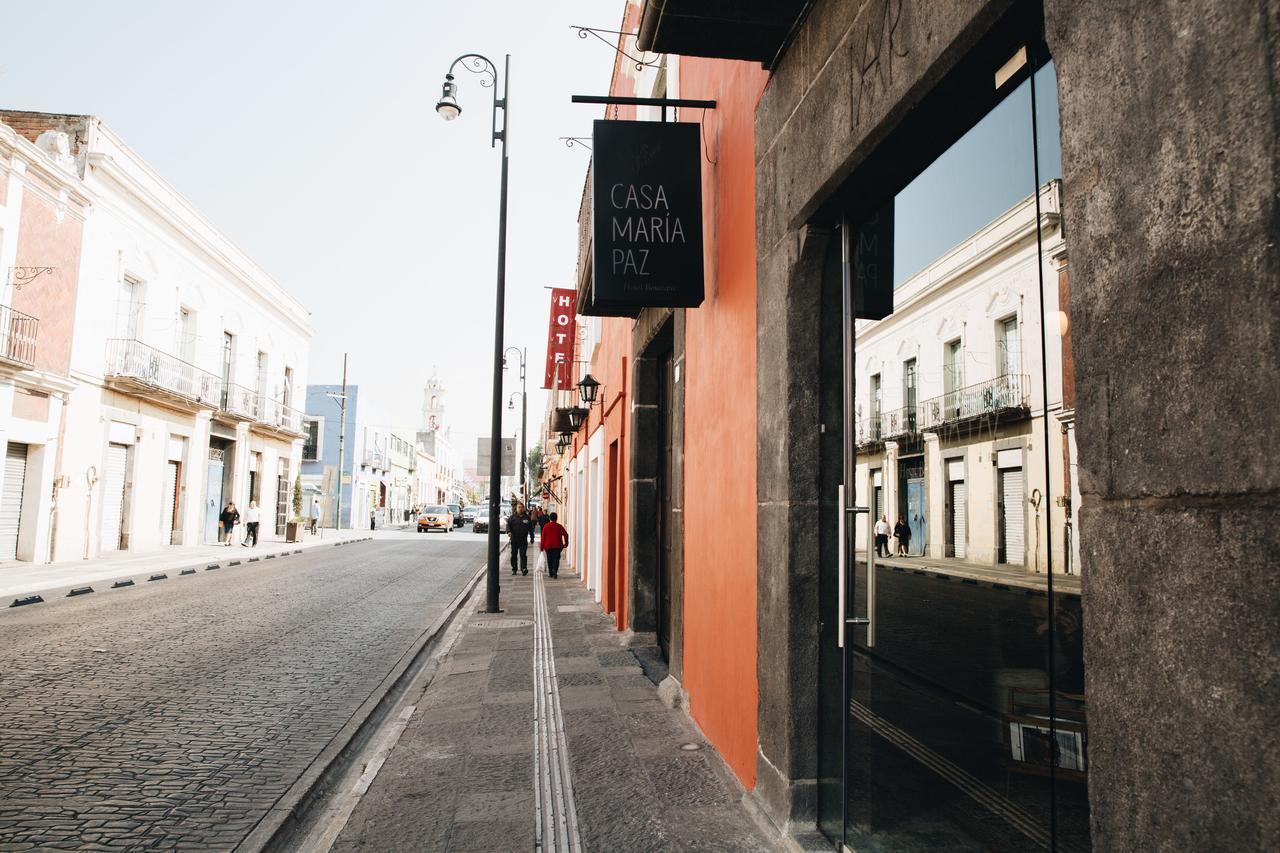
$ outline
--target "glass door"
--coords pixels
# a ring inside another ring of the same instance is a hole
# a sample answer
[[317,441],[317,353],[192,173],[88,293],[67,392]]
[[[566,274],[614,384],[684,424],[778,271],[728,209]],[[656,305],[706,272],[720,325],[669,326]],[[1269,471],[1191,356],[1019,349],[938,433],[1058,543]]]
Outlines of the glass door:
[[[1080,851],[1089,849],[1087,785],[1088,742],[1079,546],[1071,537],[1076,499],[1070,341],[1066,310],[1069,266],[1062,216],[1055,71],[1038,42],[991,71],[991,107],[890,198],[894,301],[913,310],[873,321],[853,319],[859,278],[848,235],[866,230],[858,221],[843,225],[844,419],[877,406],[886,389],[903,388],[903,400],[883,400],[885,408],[910,407],[923,449],[899,456],[899,440],[865,440],[846,427],[832,571],[820,585],[824,614],[823,650],[819,823],[832,840],[857,853]],[[883,502],[911,528],[910,556],[876,564],[872,513],[878,486],[895,489]],[[910,375],[860,379],[856,364],[901,364]],[[830,714],[838,694],[842,714]]]

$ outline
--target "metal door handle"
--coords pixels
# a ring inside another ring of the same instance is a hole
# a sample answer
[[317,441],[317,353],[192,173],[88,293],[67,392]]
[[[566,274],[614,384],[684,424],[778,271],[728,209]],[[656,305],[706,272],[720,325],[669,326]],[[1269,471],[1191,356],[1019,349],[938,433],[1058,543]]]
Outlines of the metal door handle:
[[846,515],[850,513],[857,514],[870,513],[870,507],[846,507],[844,483],[837,486],[838,496],[838,647],[843,648],[845,644],[845,634],[847,625],[862,625],[870,623],[868,619],[847,616],[847,566]]
[[867,549],[867,616],[864,622],[867,629],[867,648],[874,648],[876,639],[875,626],[876,598],[876,585],[874,533],[876,520],[872,513],[868,513]]
[[846,604],[847,597],[846,562],[846,526],[845,485],[841,484],[837,486],[838,496],[838,648],[844,648],[847,613]]

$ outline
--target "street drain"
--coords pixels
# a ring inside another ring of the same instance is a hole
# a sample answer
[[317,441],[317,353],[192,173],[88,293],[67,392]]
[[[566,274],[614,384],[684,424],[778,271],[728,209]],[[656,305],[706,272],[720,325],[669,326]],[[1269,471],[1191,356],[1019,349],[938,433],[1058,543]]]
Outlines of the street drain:
[[493,618],[476,620],[470,623],[472,627],[479,628],[496,628],[519,627],[527,627],[533,625],[532,620],[512,618]]

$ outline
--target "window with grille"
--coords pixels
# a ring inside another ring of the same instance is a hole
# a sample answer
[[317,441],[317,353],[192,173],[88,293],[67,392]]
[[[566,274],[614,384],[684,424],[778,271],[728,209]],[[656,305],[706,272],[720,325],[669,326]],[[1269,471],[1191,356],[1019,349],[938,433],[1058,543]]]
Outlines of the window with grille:
[[308,418],[304,420],[303,427],[305,436],[302,451],[302,461],[319,461],[321,426],[321,420]]

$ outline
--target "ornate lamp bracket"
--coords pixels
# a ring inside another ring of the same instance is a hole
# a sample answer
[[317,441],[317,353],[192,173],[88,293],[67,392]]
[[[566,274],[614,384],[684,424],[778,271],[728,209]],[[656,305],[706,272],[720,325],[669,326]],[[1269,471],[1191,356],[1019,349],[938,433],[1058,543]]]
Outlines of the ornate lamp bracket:
[[9,268],[9,282],[14,288],[19,289],[26,285],[31,283],[42,275],[54,273],[56,267],[32,266],[15,266]]

